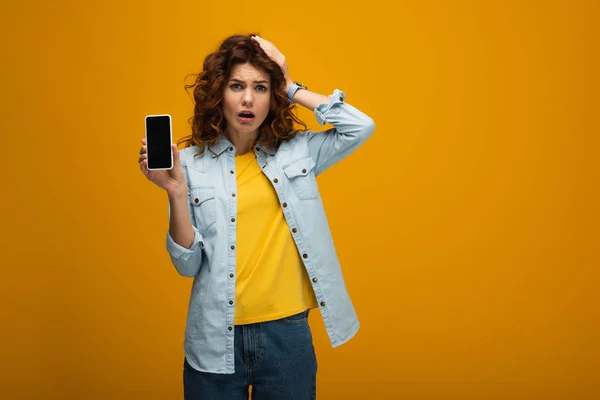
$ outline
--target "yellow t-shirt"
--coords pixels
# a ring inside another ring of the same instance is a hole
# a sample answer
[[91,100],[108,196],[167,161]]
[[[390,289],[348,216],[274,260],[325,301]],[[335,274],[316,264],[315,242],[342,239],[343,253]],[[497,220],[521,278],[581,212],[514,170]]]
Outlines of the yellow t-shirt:
[[315,296],[307,274],[280,205],[277,195],[268,178],[261,171],[253,150],[243,155],[236,155],[236,174],[238,199],[236,253],[236,300],[234,314],[234,324],[238,325],[268,321],[281,318],[301,312],[307,309],[317,307]]

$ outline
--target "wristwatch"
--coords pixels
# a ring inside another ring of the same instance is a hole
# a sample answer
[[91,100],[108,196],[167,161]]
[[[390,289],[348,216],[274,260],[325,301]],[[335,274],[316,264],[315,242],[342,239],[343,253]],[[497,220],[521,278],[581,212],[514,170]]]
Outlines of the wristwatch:
[[297,90],[302,89],[308,89],[307,86],[306,86],[301,83],[294,81],[290,86],[289,90],[288,91],[288,98],[292,104],[295,104],[294,100],[293,102],[293,97]]

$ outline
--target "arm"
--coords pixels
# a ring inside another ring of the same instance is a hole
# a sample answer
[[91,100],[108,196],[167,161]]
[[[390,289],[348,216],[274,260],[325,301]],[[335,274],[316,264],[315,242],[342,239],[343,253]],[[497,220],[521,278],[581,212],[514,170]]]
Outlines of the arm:
[[188,201],[187,192],[182,192],[184,193],[169,195],[169,233],[174,242],[183,247],[188,249],[191,248],[194,242],[194,232],[188,207]]
[[[330,98],[324,95],[310,91],[307,89],[301,89],[296,91],[293,97],[293,101],[313,111],[319,104],[325,104],[330,103]],[[294,82],[288,77],[286,80],[286,85],[285,90],[287,94],[291,85]]]
[[[194,226],[194,216],[192,208],[189,202],[187,184],[186,187],[181,188],[168,193],[169,205],[169,229],[166,240],[167,250],[173,263],[180,275],[187,277],[194,277],[198,272],[202,262],[202,253],[204,246],[203,239],[196,226]],[[188,182],[187,171],[183,159],[181,162],[186,182]]]
[[[330,97],[315,93],[305,89],[300,89],[294,95],[293,100],[303,106],[313,110],[320,125],[329,123],[335,127],[326,131],[316,132],[308,131],[306,135],[310,154],[316,164],[315,175],[319,174],[354,151],[371,136],[375,129],[375,125],[372,119],[352,106],[344,102],[346,94],[336,89]],[[290,76],[285,57],[272,43],[255,35],[253,38],[270,58],[280,66],[284,74],[286,85],[285,89],[288,90],[293,81]]]
[[310,155],[315,162],[315,175],[318,175],[331,166],[345,158],[365,142],[373,133],[375,129],[375,122],[368,116],[349,104],[345,102],[345,93],[336,89],[333,94],[328,97],[302,89],[294,94],[294,101],[313,110],[319,124],[324,125],[329,122],[334,128],[317,132],[309,130],[306,135]]

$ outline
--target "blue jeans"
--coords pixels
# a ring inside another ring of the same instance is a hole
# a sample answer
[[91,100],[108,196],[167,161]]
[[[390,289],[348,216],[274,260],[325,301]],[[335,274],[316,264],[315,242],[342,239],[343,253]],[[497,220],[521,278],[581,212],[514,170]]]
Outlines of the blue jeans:
[[316,398],[316,384],[317,362],[313,344],[312,335],[308,322],[309,310],[281,319],[252,324],[235,326],[235,374],[217,374],[198,371],[191,367],[184,358],[184,400],[245,400],[249,399],[248,388],[252,384],[252,400],[312,400]]

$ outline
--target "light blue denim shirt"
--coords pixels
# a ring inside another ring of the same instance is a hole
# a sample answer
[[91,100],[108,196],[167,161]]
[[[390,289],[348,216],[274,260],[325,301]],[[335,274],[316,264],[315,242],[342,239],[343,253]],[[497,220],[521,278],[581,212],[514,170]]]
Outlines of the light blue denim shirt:
[[[187,249],[174,242],[168,232],[166,240],[167,250],[176,269],[183,276],[194,278],[190,297],[184,344],[184,351],[189,364],[200,371],[229,374],[234,373],[234,317],[236,278],[236,234],[237,198],[235,146],[223,136],[212,148],[216,155],[206,149],[202,156],[194,158],[199,149],[195,146],[180,150],[180,160],[188,186],[188,207],[195,235],[191,248]],[[336,347],[348,341],[359,330],[359,322],[344,281],[316,180],[318,175],[353,152],[371,136],[376,128],[372,119],[346,102],[344,92],[336,89],[330,97],[332,102],[319,105],[313,110],[319,124],[330,123],[334,128],[318,132],[307,130],[288,141],[283,142],[276,151],[260,146],[254,148],[257,162],[275,189],[281,208],[309,277],[332,346]]]

